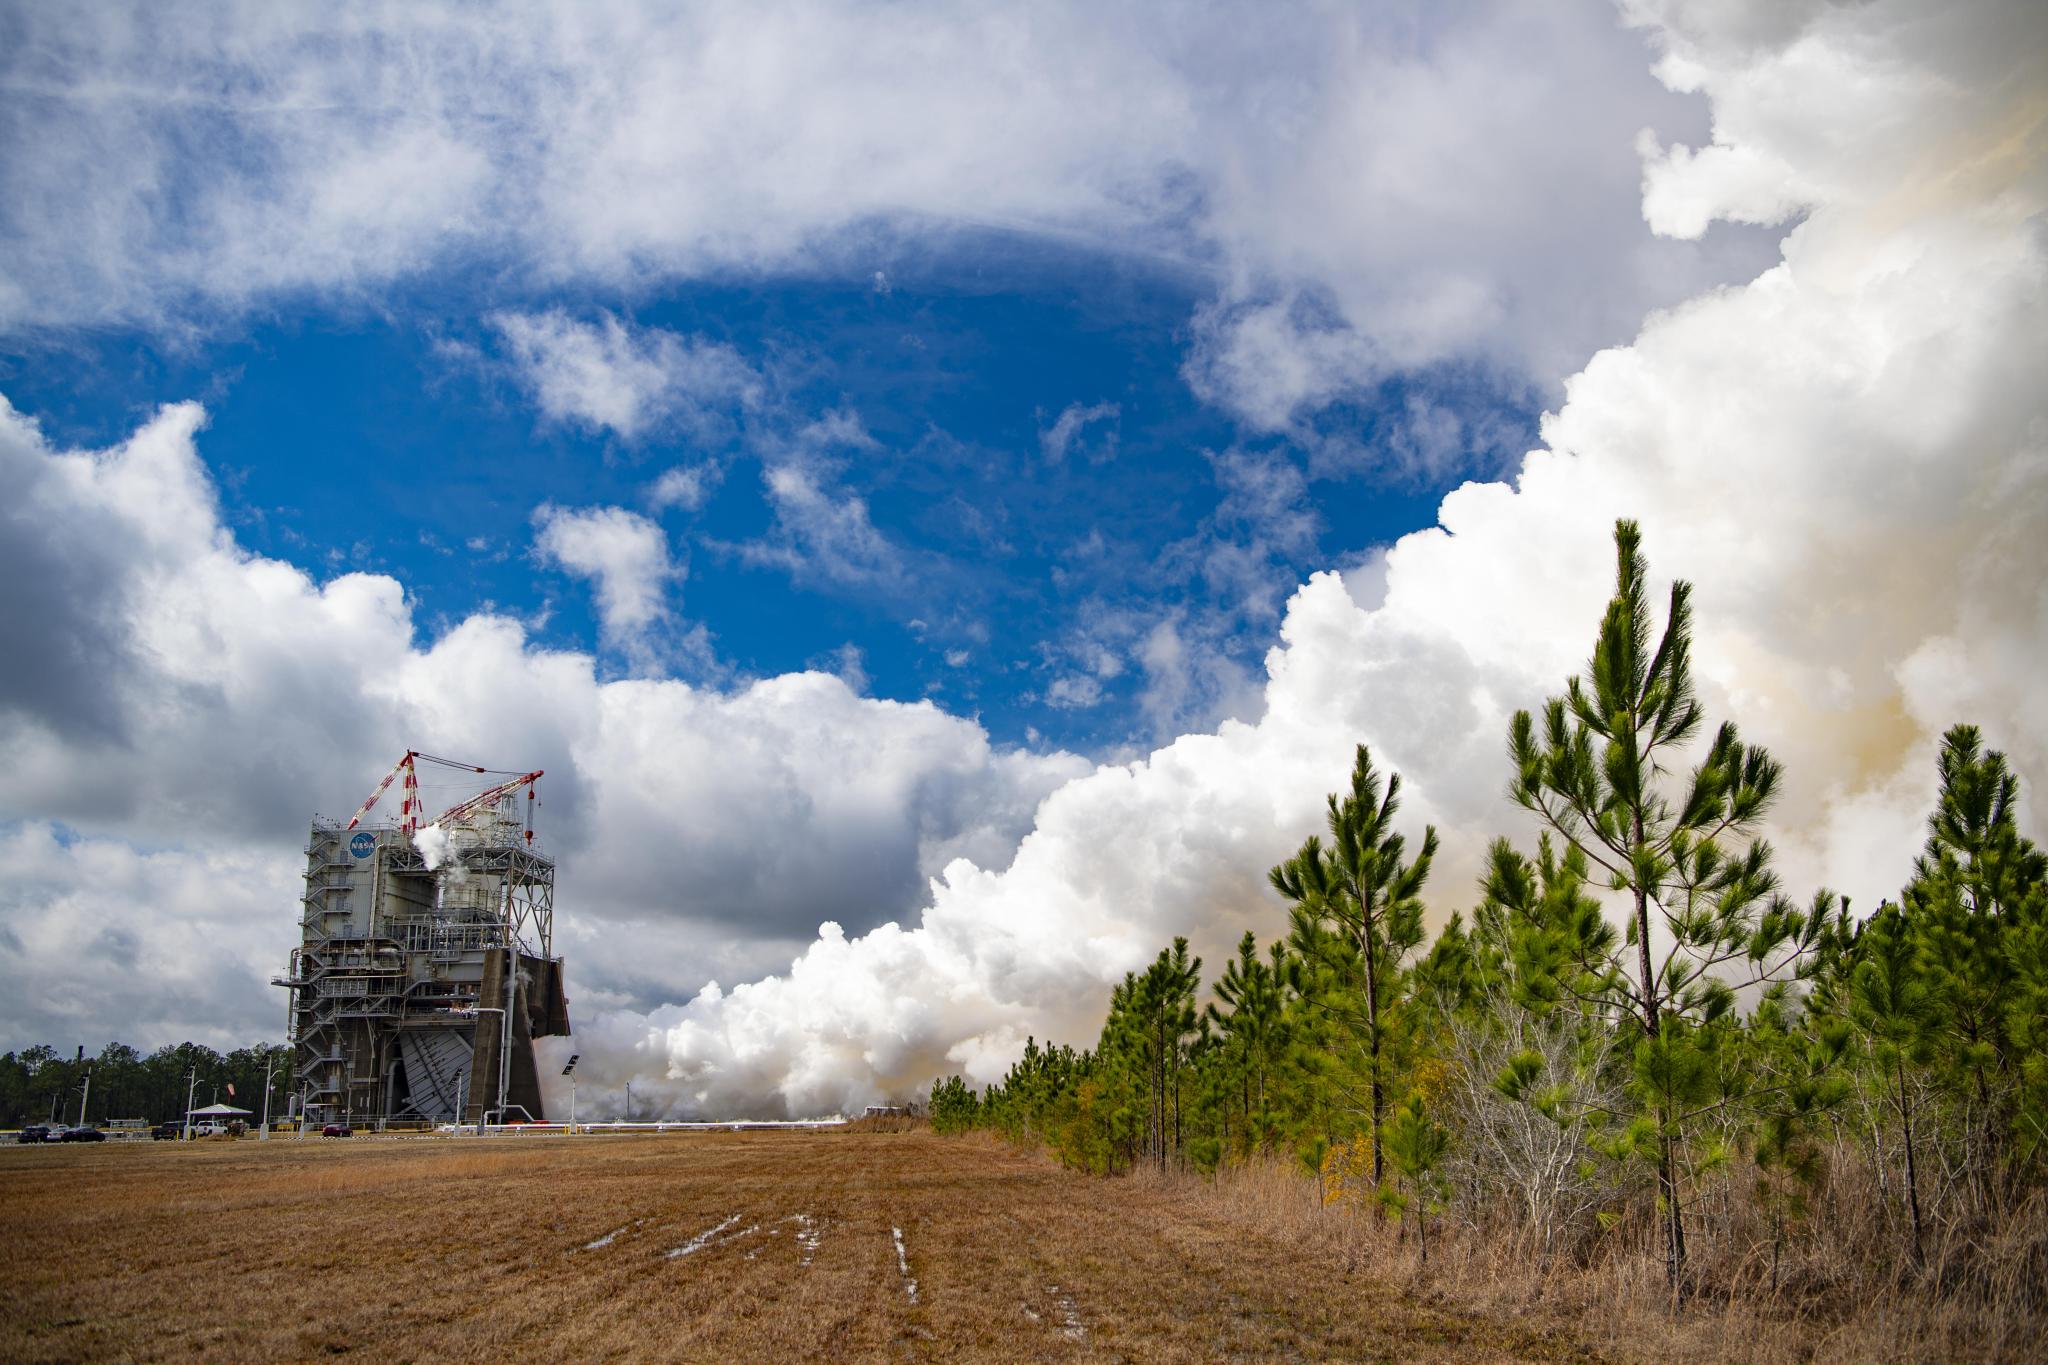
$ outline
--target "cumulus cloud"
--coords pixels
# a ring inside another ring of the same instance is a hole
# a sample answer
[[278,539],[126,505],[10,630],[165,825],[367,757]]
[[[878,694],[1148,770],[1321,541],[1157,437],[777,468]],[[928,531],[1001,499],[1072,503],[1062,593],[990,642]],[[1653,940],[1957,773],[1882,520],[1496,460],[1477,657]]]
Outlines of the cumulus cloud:
[[667,586],[682,575],[672,560],[665,533],[653,521],[625,509],[614,507],[571,509],[545,504],[534,512],[536,553],[542,561],[595,582],[601,630],[614,645],[645,650],[649,631],[668,618]]
[[657,511],[670,508],[694,512],[703,506],[722,479],[723,471],[710,461],[692,464],[672,467],[661,474],[647,492],[648,503]]
[[13,1048],[36,1041],[97,1047],[106,1039],[110,1015],[118,1016],[124,1040],[154,1044],[192,1040],[225,1050],[278,1032],[283,997],[262,984],[287,965],[277,927],[289,925],[301,884],[291,863],[266,850],[213,843],[181,849],[141,850],[120,839],[80,838],[44,821],[0,825],[0,863],[8,872],[0,887],[0,944],[7,999],[0,1007],[0,1028]]
[[608,429],[629,440],[672,418],[699,434],[721,413],[758,402],[762,380],[731,346],[655,328],[633,328],[607,312],[593,322],[579,321],[559,309],[535,314],[497,312],[488,319],[504,343],[517,377],[547,417],[597,430]]
[[[355,573],[318,584],[297,568],[247,553],[224,527],[196,445],[204,414],[190,404],[167,409],[108,451],[54,450],[29,420],[0,404],[0,480],[19,494],[1,542],[16,563],[56,566],[65,575],[41,612],[2,617],[23,659],[63,658],[69,639],[92,627],[99,694],[74,696],[58,682],[10,668],[0,679],[0,848],[14,871],[0,910],[0,1030],[19,1040],[66,1035],[80,1019],[135,1042],[246,1038],[274,1027],[282,1000],[265,984],[293,947],[300,843],[309,814],[345,814],[407,746],[548,771],[541,787],[540,837],[568,866],[558,907],[579,1000],[645,1010],[713,973],[758,973],[833,916],[857,934],[914,911],[929,878],[955,859],[1005,866],[1043,794],[1086,769],[1077,758],[998,749],[978,725],[930,706],[865,699],[837,675],[801,672],[722,691],[670,679],[602,680],[590,655],[541,649],[508,617],[475,615],[427,643],[397,581]],[[563,552],[601,575],[658,562],[651,552],[618,561],[573,539],[616,523],[558,511]],[[134,989],[135,961],[162,977]]]
[[[659,16],[623,2],[522,12],[516,25],[457,4],[389,3],[335,13],[246,4],[19,9],[0,71],[13,111],[0,135],[0,327],[135,321],[184,327],[304,289],[356,296],[433,270],[480,263],[511,284],[614,286],[765,271],[825,271],[887,285],[873,260],[876,244],[1014,228],[1202,266],[1215,282],[1189,371],[1208,393],[1266,425],[1400,369],[1453,356],[1500,369],[1509,380],[1550,385],[1597,345],[1626,336],[1645,309],[1754,272],[1764,243],[1722,233],[1699,242],[1651,239],[1639,218],[1637,132],[1674,145],[1706,142],[1700,100],[1673,95],[1646,72],[1643,45],[1603,4],[1399,4],[1185,12],[1164,27],[1153,12],[1064,1],[1011,12],[917,4],[882,9],[830,0],[779,6],[697,6]],[[559,419],[639,431],[666,367],[624,323],[510,314],[500,324]],[[1699,160],[1725,164],[1718,139]]]

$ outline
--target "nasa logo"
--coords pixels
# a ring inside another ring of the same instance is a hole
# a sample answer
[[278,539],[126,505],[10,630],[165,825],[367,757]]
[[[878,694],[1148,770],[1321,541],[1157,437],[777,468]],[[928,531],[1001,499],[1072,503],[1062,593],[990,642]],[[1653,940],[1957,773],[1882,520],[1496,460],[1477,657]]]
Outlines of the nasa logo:
[[364,858],[369,857],[375,849],[375,837],[367,832],[359,832],[353,836],[350,842],[350,850],[355,858]]

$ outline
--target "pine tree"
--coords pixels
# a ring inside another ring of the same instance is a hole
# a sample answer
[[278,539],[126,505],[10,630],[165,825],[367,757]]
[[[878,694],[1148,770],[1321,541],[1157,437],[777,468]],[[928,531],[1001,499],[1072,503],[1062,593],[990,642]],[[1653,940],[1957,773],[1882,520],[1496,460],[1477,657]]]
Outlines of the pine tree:
[[1386,1125],[1386,1151],[1401,1188],[1400,1192],[1382,1191],[1397,1209],[1412,1208],[1416,1216],[1421,1265],[1426,1268],[1428,1251],[1427,1215],[1441,1205],[1445,1189],[1437,1170],[1449,1147],[1450,1135],[1430,1117],[1422,1095],[1412,1092],[1389,1114]]
[[1218,1028],[1223,1055],[1236,1070],[1240,1088],[1239,1109],[1247,1147],[1259,1147],[1269,1136],[1273,1125],[1267,1089],[1273,1070],[1289,1044],[1291,1031],[1287,1008],[1285,944],[1277,941],[1271,945],[1269,960],[1261,960],[1255,935],[1248,930],[1240,941],[1237,957],[1226,963],[1224,973],[1212,989],[1225,1009],[1212,1002],[1206,1009],[1206,1019]]
[[1777,792],[1780,768],[1761,747],[1743,745],[1733,724],[1722,724],[1681,790],[1667,794],[1668,770],[1701,731],[1704,717],[1691,676],[1691,586],[1674,582],[1661,635],[1655,631],[1639,528],[1627,519],[1615,525],[1617,579],[1585,674],[1545,705],[1541,727],[1523,710],[1510,722],[1511,796],[1604,873],[1609,887],[1627,898],[1626,944],[1589,975],[1598,1008],[1631,1018],[1640,1034],[1635,1061],[1636,1089],[1647,1109],[1637,1143],[1655,1160],[1663,1216],[1667,1284],[1676,1302],[1684,1293],[1685,1248],[1678,1150],[1688,1116],[1706,1101],[1714,1067],[1698,1029],[1727,1015],[1735,999],[1729,971],[1755,982],[1795,969],[1821,939],[1837,904],[1824,893],[1804,912],[1780,894],[1768,844],[1752,836]]
[[2029,997],[2038,991],[2043,969],[2037,948],[2041,926],[2048,920],[2048,859],[2016,829],[2019,783],[2001,752],[1984,750],[1977,728],[1959,724],[1946,733],[1938,762],[1940,792],[1925,849],[1901,898],[1913,928],[1929,995],[1940,1004],[1932,1025],[1945,1069],[1944,1083],[1973,1106],[1971,1164],[1980,1210],[2007,1135],[2025,1131],[2026,1117],[2014,1107],[2023,1094],[2024,1056],[2014,1030],[2029,1033]]
[[1873,1069],[1882,1080],[1885,1096],[1900,1118],[1903,1140],[1903,1174],[1909,1214],[1911,1260],[1917,1267],[1923,1258],[1924,1231],[1919,1193],[1916,1109],[1908,1072],[1931,1061],[1939,1023],[1912,927],[1897,905],[1887,903],[1854,934],[1849,951],[1851,964],[1844,1003],[1847,1016],[1865,1039]]
[[1293,859],[1270,870],[1269,879],[1277,891],[1293,903],[1291,945],[1302,958],[1307,980],[1318,974],[1337,989],[1304,993],[1341,1024],[1364,1051],[1373,1185],[1377,1188],[1385,1178],[1382,1126],[1389,1084],[1387,1019],[1398,998],[1399,977],[1404,960],[1423,940],[1421,894],[1438,844],[1434,826],[1426,828],[1422,850],[1412,862],[1405,860],[1406,840],[1392,828],[1399,805],[1400,777],[1394,773],[1383,782],[1363,744],[1357,747],[1350,791],[1328,797],[1329,849],[1312,835]]

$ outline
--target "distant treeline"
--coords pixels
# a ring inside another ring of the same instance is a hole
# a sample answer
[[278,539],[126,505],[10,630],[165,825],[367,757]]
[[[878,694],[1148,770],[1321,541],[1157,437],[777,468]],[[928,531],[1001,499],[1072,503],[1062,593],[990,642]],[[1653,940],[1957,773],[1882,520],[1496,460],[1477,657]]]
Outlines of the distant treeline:
[[1534,851],[1496,840],[1474,905],[1429,938],[1421,899],[1437,844],[1433,829],[1414,847],[1396,829],[1400,778],[1379,772],[1361,745],[1349,787],[1328,798],[1328,836],[1312,838],[1269,876],[1291,916],[1287,936],[1262,948],[1248,933],[1203,1002],[1201,965],[1182,938],[1115,988],[1094,1049],[1032,1044],[1003,1081],[979,1095],[955,1076],[934,1085],[930,1116],[941,1132],[984,1127],[1045,1145],[1074,1167],[1107,1174],[1149,1165],[1198,1171],[1279,1154],[1320,1178],[1326,1203],[1370,1210],[1426,1259],[1439,1231],[1516,1244],[1532,1267],[1649,1254],[1675,1297],[1745,1285],[1853,1295],[1857,1284],[2004,1282],[2039,1300],[2048,1271],[2048,858],[2016,829],[2019,779],[1968,725],[1945,735],[1925,847],[1899,897],[1862,916],[1826,890],[1796,902],[1781,889],[1761,827],[1780,784],[1780,766],[1728,724],[1710,731],[1692,683],[1689,586],[1676,584],[1657,626],[1635,525],[1617,526],[1618,578],[1586,671],[1536,713],[1517,713],[1506,734],[1506,791],[1544,831]]
[[252,1121],[262,1115],[266,1065],[272,1065],[272,1119],[282,1116],[290,1094],[289,1049],[283,1044],[255,1045],[223,1054],[193,1042],[163,1047],[146,1055],[118,1041],[78,1061],[77,1051],[38,1045],[0,1055],[0,1127],[15,1128],[32,1123],[78,1123],[82,1095],[86,1101],[86,1121],[97,1126],[111,1119],[143,1119],[153,1124],[184,1118],[189,1079],[197,1068],[191,1103],[198,1107],[221,1101],[251,1111]]

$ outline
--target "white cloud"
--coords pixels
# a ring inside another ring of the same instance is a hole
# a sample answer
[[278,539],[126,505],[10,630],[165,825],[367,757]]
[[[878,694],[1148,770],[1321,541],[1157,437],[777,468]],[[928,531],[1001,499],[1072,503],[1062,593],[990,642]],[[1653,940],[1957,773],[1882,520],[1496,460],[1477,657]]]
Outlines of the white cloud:
[[1088,709],[1100,704],[1104,697],[1102,686],[1097,678],[1084,674],[1067,674],[1056,678],[1047,686],[1044,698],[1046,704],[1058,709]]
[[757,443],[762,462],[762,485],[775,520],[769,534],[736,548],[748,562],[783,568],[798,582],[823,583],[846,589],[898,590],[907,582],[906,552],[872,523],[866,500],[842,485],[838,477],[846,455],[872,452],[879,446],[854,413],[837,409],[802,426],[789,436],[763,436]]
[[607,640],[622,647],[646,649],[650,631],[669,618],[668,586],[682,575],[671,559],[665,533],[652,520],[618,507],[572,509],[545,504],[534,512],[536,552],[542,561],[595,582],[601,628]]
[[43,821],[0,826],[0,863],[8,872],[0,887],[0,945],[7,1000],[0,1008],[0,1026],[13,1048],[39,1041],[97,1049],[112,1038],[154,1044],[193,1040],[224,1050],[277,1034],[282,1016],[282,995],[262,985],[286,966],[273,924],[283,928],[303,887],[292,864],[263,850],[227,845],[144,851],[117,839],[75,838]]
[[695,464],[676,466],[665,471],[648,490],[647,498],[650,506],[657,510],[673,508],[692,511],[700,510],[724,476],[718,465],[708,462],[700,462]]
[[[252,0],[193,12],[146,6],[22,10],[12,28],[11,119],[0,152],[0,327],[138,321],[184,327],[304,289],[352,295],[476,261],[513,286],[636,289],[674,279],[822,270],[886,285],[873,246],[997,228],[1198,264],[1215,283],[1190,371],[1210,394],[1269,425],[1393,371],[1457,358],[1547,386],[1654,306],[1753,273],[1760,241],[1657,242],[1643,230],[1634,137],[1646,126],[1663,142],[1704,141],[1700,102],[1665,91],[1646,73],[1642,43],[1603,4],[1397,4],[1158,13],[1066,0],[1016,11],[806,0],[786,6],[699,6],[659,15],[619,2],[500,15],[429,3],[288,12]],[[543,314],[544,330],[583,349],[550,376],[562,419],[636,430],[651,374],[611,319],[572,334]]]
[[[100,452],[53,451],[31,423],[0,402],[0,478],[15,496],[0,509],[0,564],[29,576],[0,575],[0,637],[21,662],[0,677],[0,844],[14,887],[0,903],[0,1032],[19,1041],[70,1035],[81,1022],[136,1043],[246,1037],[276,1027],[282,1000],[265,984],[292,947],[303,824],[314,812],[345,815],[405,747],[476,757],[497,766],[542,768],[540,837],[566,866],[559,908],[580,998],[647,1008],[709,971],[757,971],[831,916],[859,931],[914,912],[929,877],[956,858],[1005,865],[1044,793],[1086,768],[1074,757],[997,750],[978,725],[926,705],[869,700],[827,673],[790,674],[723,691],[666,679],[600,680],[591,656],[538,648],[516,620],[479,614],[424,642],[399,583],[356,573],[318,584],[293,567],[246,553],[223,526],[194,444],[204,416],[193,404],[165,409],[122,445]],[[591,529],[562,512],[548,524],[566,532]],[[602,576],[611,560],[569,549]],[[148,963],[147,990],[134,987],[135,961]]]
[[[1062,410],[1051,427],[1040,431],[1041,454],[1048,463],[1059,464],[1065,460],[1086,428],[1092,424],[1112,422],[1120,416],[1120,405],[1110,402],[1102,402],[1092,405],[1070,404]],[[1098,462],[1113,458],[1117,444],[1116,433],[1113,428],[1098,442],[1088,449],[1089,458]]]
[[758,402],[762,380],[731,346],[655,328],[634,328],[605,312],[594,322],[582,322],[559,310],[533,314],[498,312],[488,319],[505,344],[518,377],[547,417],[632,439],[670,418],[699,433],[720,413]]

